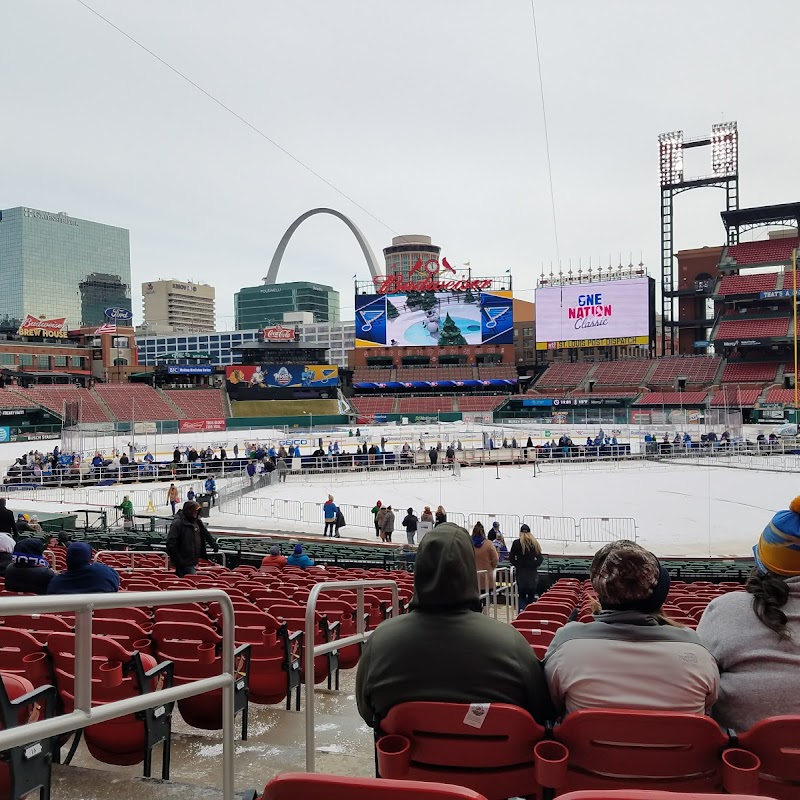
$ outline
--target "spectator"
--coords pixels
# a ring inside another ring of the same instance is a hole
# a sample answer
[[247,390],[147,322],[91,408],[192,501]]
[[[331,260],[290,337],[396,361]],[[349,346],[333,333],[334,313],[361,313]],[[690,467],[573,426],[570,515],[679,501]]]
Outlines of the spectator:
[[[394,705],[412,701],[463,703],[508,703],[523,708],[541,722],[549,718],[550,705],[541,667],[530,646],[514,627],[482,615],[470,538],[464,529],[451,523],[436,528],[424,537],[417,552],[414,576],[414,595],[408,613],[386,620],[377,628],[364,646],[356,677],[356,697],[359,714],[375,730]],[[440,669],[430,670],[431,663],[439,665]]]
[[722,726],[742,732],[766,717],[800,713],[800,497],[794,499],[787,510],[779,511],[765,528],[754,551],[756,565],[747,582],[745,592],[730,592],[711,601],[700,620],[697,633],[717,660],[720,670],[720,694],[712,714]]
[[180,498],[178,490],[174,483],[172,483],[169,488],[167,498],[167,502],[171,507],[173,517],[176,513],[176,505],[180,502]]
[[207,547],[211,547],[216,553],[220,550],[216,541],[199,518],[200,505],[195,502],[187,501],[173,519],[166,542],[166,549],[174,566],[178,577],[195,574],[199,560],[208,558]]
[[538,581],[538,569],[543,561],[543,557],[540,544],[531,533],[530,528],[526,523],[520,526],[520,537],[513,542],[509,554],[509,562],[515,569],[518,592],[519,610],[522,611],[527,605],[535,600]]
[[286,458],[280,458],[277,463],[277,469],[279,482],[285,482],[287,478],[289,467]]
[[122,502],[113,508],[120,510],[123,517],[123,522],[124,528],[134,528],[134,507],[128,495],[124,495]]
[[6,498],[0,498],[0,532],[11,534],[15,540],[18,536],[18,530],[14,514],[6,505]]
[[331,537],[335,536],[336,517],[338,509],[334,502],[334,497],[329,494],[327,499],[323,505],[324,525],[324,536],[328,536],[329,532]]
[[479,520],[473,528],[472,539],[475,566],[478,573],[478,577],[481,593],[488,591],[492,593],[495,588],[494,570],[498,565],[499,557],[496,549],[492,543],[488,541],[482,524]]
[[181,454],[180,450],[177,446],[173,452],[173,463],[177,464],[181,462]]
[[17,543],[11,557],[11,562],[6,568],[4,576],[6,591],[32,593],[43,595],[47,593],[48,586],[55,573],[52,569],[49,561],[43,556],[45,545],[41,540],[31,538],[21,540]]
[[414,545],[418,524],[418,519],[413,512],[413,508],[409,507],[407,510],[407,514],[401,523],[405,528],[407,535],[407,540],[409,545]]
[[208,476],[205,481],[204,486],[205,488],[205,492],[211,496],[211,503],[214,507],[216,503],[217,493],[217,488],[215,480],[212,476]]
[[335,521],[335,538],[340,538],[340,529],[346,526],[346,522],[342,511],[340,507],[337,507]]
[[430,506],[426,505],[419,519],[420,522],[427,522],[434,523],[434,517],[432,512]]
[[196,497],[196,495],[193,489],[189,488],[187,492],[187,501],[194,502]]
[[376,522],[378,526],[378,535],[383,541],[383,525],[384,521],[387,511],[387,507],[383,506],[378,509],[376,516]]
[[654,555],[633,542],[621,540],[605,545],[594,557],[590,571],[590,578],[602,608],[591,623],[569,623],[557,632],[548,649],[544,663],[551,696],[558,712],[567,714],[580,709],[599,708],[624,708],[673,711],[701,714],[707,713],[718,697],[719,675],[715,661],[694,631],[671,625],[660,612],[670,587],[669,575]]
[[303,551],[302,545],[298,543],[294,546],[293,554],[287,558],[287,565],[299,567],[305,569],[314,565],[314,561],[307,555]]
[[390,504],[388,505],[385,510],[381,525],[381,537],[384,542],[391,542],[395,523],[395,515]]
[[247,465],[246,469],[247,475],[249,475],[251,487],[254,482],[254,478],[256,470],[255,462],[251,460]]
[[113,593],[119,591],[120,577],[116,571],[103,563],[97,562],[92,563],[92,550],[89,544],[81,541],[71,543],[67,549],[66,558],[67,570],[53,577],[46,590],[47,595],[56,594]]
[[502,563],[508,560],[508,550],[505,544],[504,538],[500,532],[499,534],[499,528],[496,528],[497,523],[495,522],[487,534],[487,538],[495,548],[497,551],[499,562]]
[[15,542],[11,535],[4,533],[0,533],[0,576],[4,575],[8,566],[11,564],[12,559],[12,555],[15,549]]
[[378,515],[382,507],[382,503],[379,499],[374,506],[371,511],[373,515],[374,522],[375,532],[376,537],[380,537],[380,528],[378,519]]
[[274,545],[270,547],[268,555],[263,558],[261,566],[264,567],[270,566],[281,567],[286,566],[287,562],[287,557],[282,555],[279,545]]
[[436,448],[432,445],[428,452],[431,468],[435,467],[437,463],[438,459],[438,452]]
[[447,518],[445,510],[442,505],[439,505],[435,513],[435,526],[442,524],[447,521]]
[[238,443],[234,443],[233,449],[234,459],[238,459],[239,455],[239,448]]
[[36,530],[29,520],[28,516],[21,512],[17,514],[16,526],[18,533],[34,533]]

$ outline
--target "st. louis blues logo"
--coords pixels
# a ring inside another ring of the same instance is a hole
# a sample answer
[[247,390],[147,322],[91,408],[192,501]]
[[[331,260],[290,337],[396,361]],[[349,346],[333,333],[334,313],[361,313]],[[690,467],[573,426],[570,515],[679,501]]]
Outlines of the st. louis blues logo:
[[358,310],[358,314],[362,321],[361,331],[368,332],[372,330],[372,325],[385,314],[385,309],[371,309],[366,308]]
[[487,319],[486,324],[486,329],[492,329],[496,327],[498,320],[510,311],[510,307],[499,307],[490,306],[482,308],[482,312],[485,314]]

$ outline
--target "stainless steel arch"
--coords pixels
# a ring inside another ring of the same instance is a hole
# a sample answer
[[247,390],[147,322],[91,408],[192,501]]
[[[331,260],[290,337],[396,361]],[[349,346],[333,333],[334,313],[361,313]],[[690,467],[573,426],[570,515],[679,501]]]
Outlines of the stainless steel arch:
[[276,283],[277,274],[288,243],[298,227],[309,217],[319,214],[329,214],[343,221],[355,236],[367,262],[372,278],[378,277],[381,273],[374,254],[369,244],[360,230],[347,216],[337,210],[329,208],[318,208],[307,211],[297,218],[289,227],[281,239],[272,258],[265,281],[267,285]]

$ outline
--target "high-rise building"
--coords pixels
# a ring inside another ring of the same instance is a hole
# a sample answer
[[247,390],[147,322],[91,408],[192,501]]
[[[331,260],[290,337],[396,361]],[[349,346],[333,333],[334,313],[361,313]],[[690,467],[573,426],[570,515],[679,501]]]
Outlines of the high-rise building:
[[142,331],[151,334],[211,332],[215,331],[215,288],[209,285],[173,280],[160,280],[142,284],[144,319]]
[[234,349],[238,345],[257,342],[263,333],[259,330],[247,330],[243,331],[225,331],[180,335],[136,335],[139,363],[148,366],[154,366],[168,362],[175,363],[194,363],[202,359],[208,360],[212,365],[229,365],[241,363],[241,352]]
[[236,330],[244,330],[282,323],[284,313],[293,312],[313,312],[315,322],[337,322],[340,317],[340,294],[330,286],[306,282],[290,282],[252,287],[244,287],[234,295]]
[[[25,207],[0,210],[0,318],[24,319],[27,314],[50,319],[65,317],[67,326],[71,328],[102,321],[95,312],[109,286],[114,283],[113,296],[122,302],[112,304],[130,309],[130,282],[131,278],[129,233],[126,229],[68,216],[65,212],[51,213]],[[92,282],[99,277],[105,288],[101,289]],[[94,318],[83,319],[84,311]]]
[[420,260],[424,266],[429,260],[439,261],[441,247],[432,244],[431,237],[422,235],[406,235],[393,237],[391,246],[383,249],[386,267],[386,276],[397,275],[408,280],[410,271]]
[[81,317],[83,325],[102,325],[106,320],[105,310],[109,308],[124,308],[130,310],[130,300],[128,286],[123,283],[119,276],[105,273],[91,273],[79,285],[81,301]]

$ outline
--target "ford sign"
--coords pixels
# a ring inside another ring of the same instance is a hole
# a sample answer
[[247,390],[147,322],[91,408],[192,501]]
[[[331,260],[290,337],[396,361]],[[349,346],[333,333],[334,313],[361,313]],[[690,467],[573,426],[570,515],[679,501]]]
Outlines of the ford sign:
[[104,310],[104,314],[107,319],[119,321],[130,321],[133,317],[132,311],[121,307],[109,307]]

